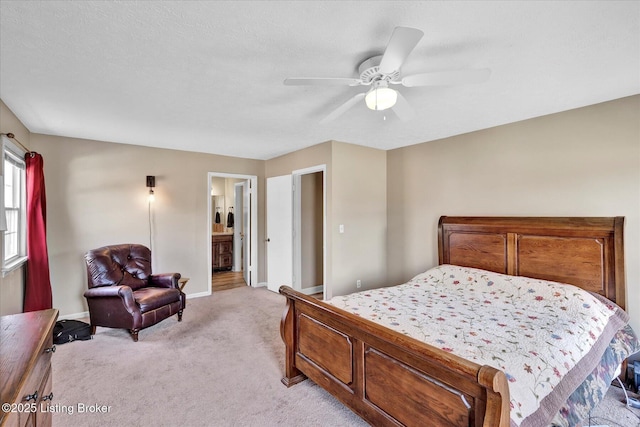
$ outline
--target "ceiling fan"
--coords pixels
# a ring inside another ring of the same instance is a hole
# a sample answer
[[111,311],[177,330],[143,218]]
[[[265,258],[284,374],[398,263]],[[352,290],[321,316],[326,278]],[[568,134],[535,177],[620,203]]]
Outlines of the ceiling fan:
[[370,88],[366,91],[355,95],[324,118],[321,123],[329,122],[340,116],[363,100],[369,109],[379,111],[391,108],[400,119],[404,121],[410,120],[414,114],[413,110],[401,93],[390,86],[401,85],[405,87],[455,85],[462,84],[479,83],[488,79],[490,74],[490,69],[470,69],[416,74],[402,77],[400,71],[402,65],[424,34],[421,30],[405,27],[396,27],[383,54],[369,58],[360,64],[358,68],[359,78],[296,77],[284,79],[284,85],[341,86],[366,86]]

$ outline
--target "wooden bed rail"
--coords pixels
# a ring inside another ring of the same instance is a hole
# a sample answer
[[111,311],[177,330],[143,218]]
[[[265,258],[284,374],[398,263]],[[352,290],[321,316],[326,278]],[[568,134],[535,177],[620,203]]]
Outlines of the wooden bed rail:
[[485,417],[483,425],[485,427],[493,426],[506,427],[510,424],[510,406],[508,385],[506,375],[501,371],[489,366],[481,366],[478,376],[478,382],[487,388],[487,404],[485,413]]
[[[283,286],[279,290],[287,299],[287,307],[281,322],[281,334],[286,347],[285,385],[292,386],[308,377],[374,426],[445,426],[506,427],[510,424],[510,399],[506,374],[489,366],[482,366],[406,336]],[[624,263],[624,217],[443,217],[439,220],[438,233],[439,264],[451,264],[572,284],[604,296],[624,308],[626,303]]]
[[364,419],[376,426],[428,425],[441,426],[509,427],[509,394],[506,376],[503,372],[492,367],[479,365],[342,310],[298,292],[287,286],[282,286],[279,292],[287,298],[287,305],[281,321],[280,330],[286,349],[284,384],[289,387],[308,377],[341,401]]

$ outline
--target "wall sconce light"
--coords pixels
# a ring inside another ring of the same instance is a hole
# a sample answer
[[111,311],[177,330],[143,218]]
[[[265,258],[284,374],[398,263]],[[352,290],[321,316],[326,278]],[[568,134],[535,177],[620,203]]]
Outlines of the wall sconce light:
[[154,191],[153,189],[155,186],[155,176],[147,176],[146,179],[146,185],[149,189],[149,202],[153,202],[155,199]]

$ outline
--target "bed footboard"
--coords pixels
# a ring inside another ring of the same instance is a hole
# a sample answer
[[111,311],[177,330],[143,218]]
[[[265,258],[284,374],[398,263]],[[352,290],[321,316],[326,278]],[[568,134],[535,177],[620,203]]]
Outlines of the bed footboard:
[[393,331],[283,286],[279,292],[287,297],[287,304],[281,323],[281,335],[286,348],[285,375],[281,382],[290,387],[308,377],[337,398],[364,419],[376,426],[460,426],[507,427],[509,423],[509,395],[506,377],[503,372],[488,366],[481,366]]

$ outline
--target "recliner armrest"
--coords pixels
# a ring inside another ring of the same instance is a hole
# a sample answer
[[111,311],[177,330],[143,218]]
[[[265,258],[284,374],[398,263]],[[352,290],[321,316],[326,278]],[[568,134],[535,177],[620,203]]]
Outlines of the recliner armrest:
[[175,288],[179,288],[178,281],[181,277],[181,273],[162,273],[158,274],[153,274],[149,276],[149,285],[153,287]]
[[114,285],[110,286],[104,286],[94,287],[89,289],[85,291],[84,296],[88,298],[97,297],[105,297],[122,296],[120,292],[128,293],[132,293],[132,289],[128,286],[122,285]]
[[123,285],[115,285],[111,286],[105,286],[90,288],[84,292],[84,298],[118,297],[122,299],[124,305],[130,313],[132,313],[137,310],[135,301],[132,290],[129,286]]

